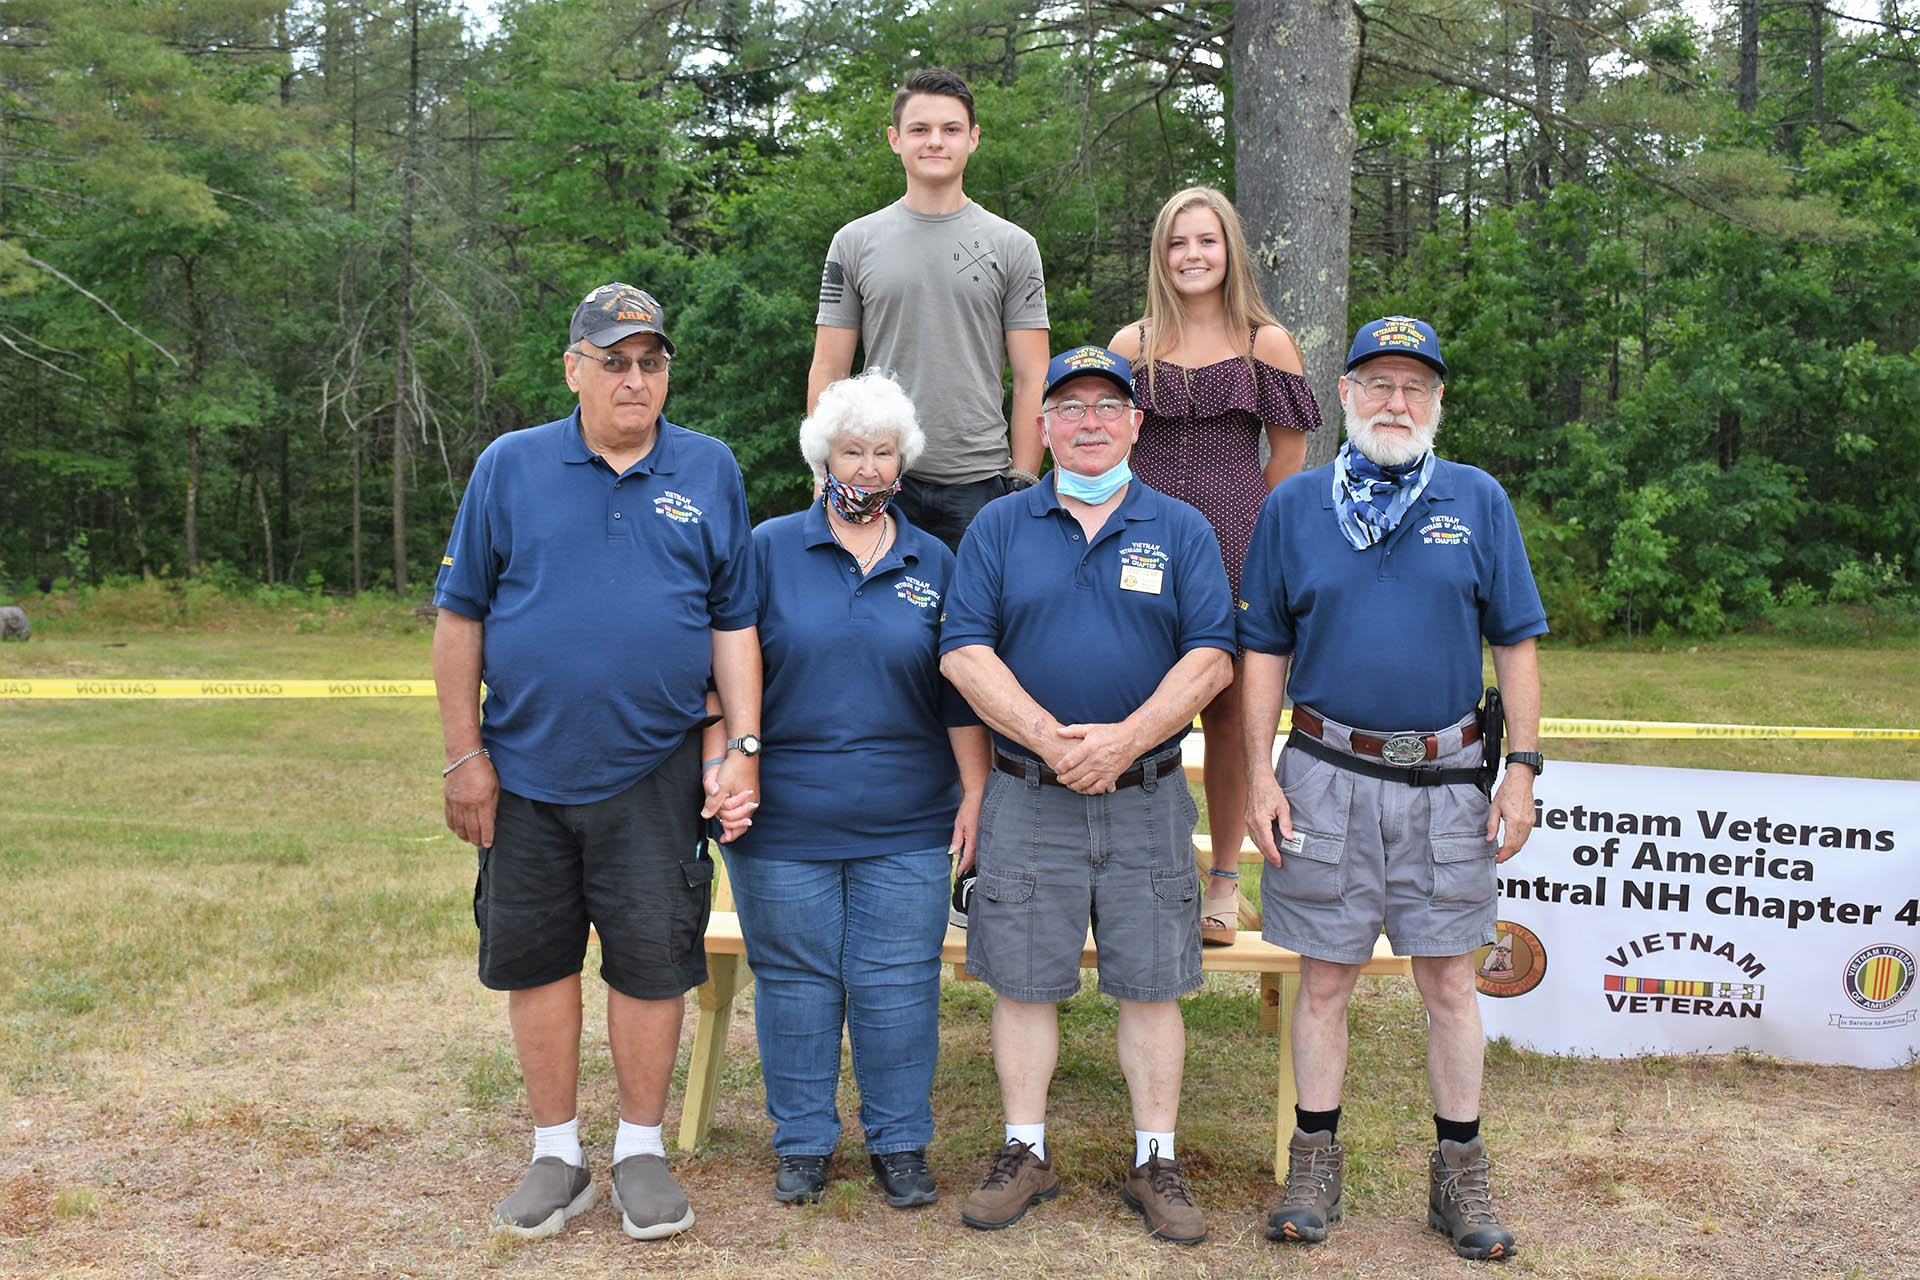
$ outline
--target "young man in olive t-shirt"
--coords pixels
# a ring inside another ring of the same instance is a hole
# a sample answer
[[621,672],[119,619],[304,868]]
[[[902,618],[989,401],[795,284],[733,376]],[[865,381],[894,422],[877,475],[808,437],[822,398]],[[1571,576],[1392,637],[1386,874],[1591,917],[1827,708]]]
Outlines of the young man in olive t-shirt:
[[[995,497],[1034,482],[1044,454],[1037,427],[1041,384],[1049,358],[1047,313],[1041,259],[1033,236],[971,202],[961,186],[966,162],[980,141],[971,92],[959,75],[938,68],[914,72],[896,93],[887,135],[891,149],[901,157],[908,185],[903,199],[841,227],[829,248],[821,279],[815,351],[808,382],[809,413],[828,384],[850,374],[857,345],[865,350],[864,367],[884,369],[906,387],[927,436],[927,447],[896,501],[911,522],[955,548],[977,510]],[[1002,359],[1013,372],[1011,417],[1003,413]]]

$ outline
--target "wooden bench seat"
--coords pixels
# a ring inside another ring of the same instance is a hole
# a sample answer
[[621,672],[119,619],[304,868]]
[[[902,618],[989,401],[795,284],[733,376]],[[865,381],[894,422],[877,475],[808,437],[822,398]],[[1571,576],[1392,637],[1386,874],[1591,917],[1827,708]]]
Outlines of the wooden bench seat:
[[[699,1008],[682,1109],[679,1146],[690,1151],[706,1141],[712,1120],[735,999],[752,976],[745,962],[745,945],[736,912],[715,910],[705,937],[710,980],[698,989]],[[1284,1181],[1288,1142],[1294,1126],[1295,1091],[1289,1021],[1299,982],[1301,956],[1263,941],[1258,932],[1242,930],[1232,945],[1203,947],[1203,971],[1259,974],[1261,979],[1261,1026],[1278,1035],[1275,1153],[1275,1181]],[[1410,960],[1392,955],[1383,936],[1362,972],[1368,975],[1411,975]],[[941,960],[958,970],[965,960],[966,930],[948,927]],[[1082,953],[1082,968],[1095,967],[1095,950],[1090,936]]]

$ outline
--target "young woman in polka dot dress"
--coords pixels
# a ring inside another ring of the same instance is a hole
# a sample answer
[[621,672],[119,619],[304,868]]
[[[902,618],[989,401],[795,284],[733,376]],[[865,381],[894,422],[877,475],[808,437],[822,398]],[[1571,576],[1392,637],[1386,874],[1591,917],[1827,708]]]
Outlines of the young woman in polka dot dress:
[[[1239,219],[1225,196],[1212,188],[1192,187],[1175,194],[1162,208],[1153,227],[1146,315],[1114,336],[1110,348],[1133,363],[1136,400],[1146,412],[1130,466],[1143,483],[1198,508],[1213,525],[1236,600],[1252,528],[1267,493],[1304,463],[1306,432],[1318,428],[1321,418],[1294,341],[1264,305],[1255,287]],[[1238,927],[1238,858],[1242,842],[1245,787],[1238,683],[1222,691],[1201,713],[1213,872],[1208,881],[1203,936],[1208,942],[1231,942]],[[1263,467],[1259,440],[1264,432],[1271,450]]]

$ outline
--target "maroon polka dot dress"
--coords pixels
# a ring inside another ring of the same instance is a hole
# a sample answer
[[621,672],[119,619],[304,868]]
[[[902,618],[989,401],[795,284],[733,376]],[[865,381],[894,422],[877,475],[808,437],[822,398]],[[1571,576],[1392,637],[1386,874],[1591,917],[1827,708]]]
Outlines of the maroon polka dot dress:
[[1239,599],[1242,571],[1254,523],[1268,492],[1259,455],[1259,440],[1266,426],[1277,425],[1303,432],[1317,429],[1322,419],[1306,379],[1253,358],[1234,357],[1194,369],[1162,361],[1155,362],[1152,393],[1144,367],[1134,373],[1135,399],[1145,410],[1138,441],[1130,457],[1131,470],[1148,486],[1197,507],[1215,530],[1235,601]]

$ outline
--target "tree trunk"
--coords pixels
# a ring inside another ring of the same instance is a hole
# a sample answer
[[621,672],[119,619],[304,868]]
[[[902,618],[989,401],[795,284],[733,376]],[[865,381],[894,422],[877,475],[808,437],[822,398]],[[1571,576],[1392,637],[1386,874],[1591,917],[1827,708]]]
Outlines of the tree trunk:
[[200,444],[200,432],[197,426],[190,426],[187,430],[188,458],[188,478],[184,514],[184,528],[187,577],[198,576],[199,562],[197,523],[198,499],[202,477],[202,464]]
[[1739,0],[1738,75],[1737,101],[1739,112],[1751,118],[1757,107],[1758,50],[1759,40],[1759,0]]
[[397,304],[392,443],[392,499],[393,584],[396,595],[404,595],[408,589],[405,500],[406,454],[411,396],[411,291],[413,260],[414,195],[417,168],[420,107],[420,0],[410,0],[408,6],[409,28],[409,81],[402,181],[401,250]]
[[1233,39],[1234,119],[1236,130],[1237,205],[1247,231],[1253,270],[1264,298],[1296,336],[1327,427],[1309,438],[1308,466],[1328,461],[1338,447],[1340,415],[1335,391],[1347,344],[1347,285],[1351,207],[1351,177],[1356,134],[1349,104],[1359,44],[1357,18],[1349,0],[1250,0],[1237,6]]
[[363,541],[362,520],[362,447],[359,430],[357,426],[349,428],[351,509],[350,525],[352,592],[357,597],[363,589],[364,583],[362,556]]
[[1815,0],[1809,6],[1809,87],[1813,127],[1816,136],[1823,136],[1826,122],[1824,95],[1824,9],[1822,0]]
[[[1576,118],[1589,91],[1591,66],[1585,33],[1590,11],[1590,0],[1566,0],[1566,16],[1560,27],[1559,42],[1564,61],[1564,111]],[[1586,138],[1576,130],[1568,130],[1562,149],[1561,181],[1584,182],[1587,176],[1589,150]]]
[[278,580],[275,560],[272,521],[258,467],[253,466],[252,474],[256,513],[262,530],[266,586],[277,585]]
[[[150,494],[147,482],[148,467],[141,465],[135,477],[131,508],[142,579],[151,579],[152,574],[150,550],[146,534],[146,516]],[[124,356],[127,379],[127,419],[129,430],[135,441],[136,456],[144,463],[151,447],[139,410],[137,361],[131,349]]]
[[1551,22],[1544,9],[1536,8],[1532,15],[1529,43],[1532,66],[1532,87],[1536,133],[1525,176],[1526,196],[1535,203],[1542,203],[1552,184],[1554,144],[1554,135],[1550,125],[1552,106],[1552,45]]

